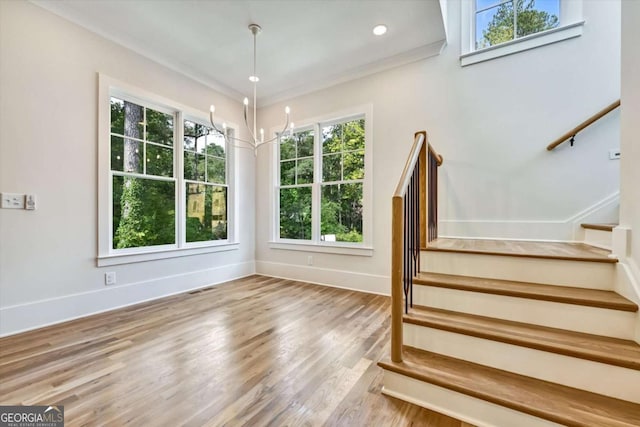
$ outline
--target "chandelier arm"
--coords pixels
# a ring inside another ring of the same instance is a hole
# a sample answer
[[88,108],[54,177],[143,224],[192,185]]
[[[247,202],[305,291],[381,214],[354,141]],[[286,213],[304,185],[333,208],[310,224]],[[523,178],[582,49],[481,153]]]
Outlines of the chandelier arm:
[[[248,107],[244,109],[244,118],[245,126],[249,132],[253,139],[255,146],[256,137],[249,125],[247,115],[247,111]],[[245,142],[249,142],[251,141],[247,141]]]

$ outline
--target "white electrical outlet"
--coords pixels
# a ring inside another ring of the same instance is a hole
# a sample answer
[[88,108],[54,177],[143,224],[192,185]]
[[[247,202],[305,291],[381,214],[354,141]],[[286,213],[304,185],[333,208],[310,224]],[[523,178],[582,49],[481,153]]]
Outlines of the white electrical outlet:
[[310,266],[314,265],[313,264],[313,256],[309,255],[307,259],[307,264]]
[[25,209],[25,194],[6,193],[2,193],[1,200],[1,208],[14,209]]
[[621,154],[620,149],[610,149],[609,152],[609,159],[612,160],[619,160],[621,156]]
[[106,272],[105,275],[105,285],[112,285],[116,284],[116,273],[114,272]]

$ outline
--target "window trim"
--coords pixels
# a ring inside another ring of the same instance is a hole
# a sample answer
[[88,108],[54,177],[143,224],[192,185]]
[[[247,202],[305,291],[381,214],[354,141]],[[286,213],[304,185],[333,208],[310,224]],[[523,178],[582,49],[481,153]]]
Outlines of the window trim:
[[[182,142],[183,132],[182,126],[185,117],[203,124],[207,123],[207,113],[200,111],[132,85],[98,72],[98,253],[96,259],[97,266],[107,266],[187,256],[215,252],[235,250],[239,248],[237,228],[237,200],[235,183],[237,182],[237,158],[233,144],[227,144],[226,150],[227,198],[227,239],[204,242],[186,242],[185,229],[185,210],[186,196],[183,188],[185,181],[183,174],[184,154]],[[125,98],[130,101],[174,116],[174,173],[171,179],[175,181],[176,201],[176,214],[175,233],[176,239],[174,244],[121,249],[113,249],[112,244],[112,176],[110,166],[110,114],[109,101],[112,96]],[[237,125],[225,120],[229,129],[233,132],[237,132]]]
[[[322,154],[321,127],[360,118],[365,118],[365,152],[363,190],[363,241],[359,243],[347,242],[329,242],[320,240],[320,220],[312,221],[312,240],[283,239],[279,238],[279,172],[280,161],[278,143],[272,144],[271,151],[270,201],[271,223],[271,238],[268,243],[270,248],[341,254],[346,255],[373,256],[373,104],[365,104],[352,107],[335,112],[303,120],[296,124],[296,130],[301,131],[313,129],[315,134],[314,147],[314,177],[321,177],[321,160]],[[318,200],[312,206],[312,218],[320,218],[320,191],[323,184],[322,180],[314,178],[312,185],[312,200]],[[282,129],[282,125],[271,128],[271,132],[274,136]]]
[[565,40],[581,36],[585,22],[582,18],[582,0],[560,0],[560,21],[558,27],[511,40],[500,44],[481,49],[475,50],[475,0],[466,0],[461,3],[461,49],[460,62],[462,67],[517,53]]

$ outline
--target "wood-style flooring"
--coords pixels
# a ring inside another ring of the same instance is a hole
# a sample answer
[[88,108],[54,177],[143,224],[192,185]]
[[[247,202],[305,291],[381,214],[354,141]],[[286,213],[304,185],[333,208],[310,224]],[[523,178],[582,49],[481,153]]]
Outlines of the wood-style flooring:
[[0,405],[64,405],[66,426],[181,426],[422,426],[459,427],[467,424],[381,394],[382,369],[376,364],[389,355],[390,298],[262,276],[253,276],[202,290],[174,296],[38,330],[0,339]]

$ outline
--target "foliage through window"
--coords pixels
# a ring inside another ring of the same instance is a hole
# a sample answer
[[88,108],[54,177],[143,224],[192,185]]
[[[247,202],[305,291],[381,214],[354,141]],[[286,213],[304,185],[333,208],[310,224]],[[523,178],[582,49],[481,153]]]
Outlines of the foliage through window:
[[111,155],[112,191],[113,249],[170,244],[175,243],[175,191],[173,137],[173,116],[137,104],[111,97]]
[[186,204],[186,242],[227,239],[227,198],[225,141],[223,136],[216,134],[213,129],[189,120],[184,120],[184,169]]
[[475,49],[482,49],[543,31],[558,27],[560,20],[560,0],[475,0]]
[[[185,234],[183,243],[222,240],[227,239],[227,155],[223,137],[214,134],[210,128],[190,120],[183,120],[183,128],[176,128],[175,123],[181,113],[149,107],[122,97],[110,96],[110,159],[112,244],[111,249],[143,248],[165,245],[182,245],[178,240],[179,222],[184,221]],[[181,192],[185,193],[184,216],[179,212]],[[178,170],[178,154],[182,151],[184,170]],[[183,137],[182,148],[176,141]]]
[[363,243],[363,192],[365,169],[365,118],[350,119],[328,123],[318,123],[311,129],[302,129],[290,134],[284,135],[280,137],[278,162],[279,170],[278,194],[279,214],[279,239],[289,239]]

